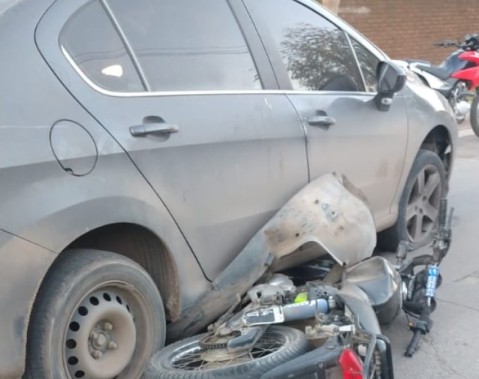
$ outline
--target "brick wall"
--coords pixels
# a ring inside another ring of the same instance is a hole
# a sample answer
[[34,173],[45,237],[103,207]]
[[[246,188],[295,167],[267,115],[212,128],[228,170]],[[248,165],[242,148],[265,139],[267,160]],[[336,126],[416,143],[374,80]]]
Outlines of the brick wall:
[[439,63],[453,50],[432,46],[433,43],[444,39],[453,39],[462,38],[466,33],[479,32],[479,0],[340,0],[339,15],[375,43],[393,59],[412,58],[429,60],[435,63]]

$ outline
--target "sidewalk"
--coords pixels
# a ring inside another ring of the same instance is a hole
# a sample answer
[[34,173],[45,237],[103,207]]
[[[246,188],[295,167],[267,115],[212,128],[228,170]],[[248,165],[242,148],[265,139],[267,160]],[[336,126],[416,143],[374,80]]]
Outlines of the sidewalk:
[[467,120],[461,124],[458,125],[459,136],[460,138],[463,137],[471,136],[475,135],[472,129],[471,128],[470,122],[471,121]]

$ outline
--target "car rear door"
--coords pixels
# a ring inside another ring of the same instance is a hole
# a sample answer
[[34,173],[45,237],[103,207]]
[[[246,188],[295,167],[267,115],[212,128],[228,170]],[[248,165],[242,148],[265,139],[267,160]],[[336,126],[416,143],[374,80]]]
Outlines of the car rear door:
[[[353,37],[324,16],[325,12],[311,2],[287,0],[244,0],[263,39],[282,85],[296,109],[307,132],[309,166],[311,179],[333,169],[344,174],[365,193],[368,198],[378,227],[390,221],[391,205],[401,177],[406,150],[407,122],[405,101],[401,95],[397,96],[388,112],[379,112],[373,101],[376,89],[376,66],[382,57],[379,52],[373,53],[360,42],[362,38],[357,35]],[[274,8],[275,17],[269,16]]]
[[201,0],[192,2],[185,0],[111,0],[83,2],[84,6],[77,11],[71,1],[61,0],[54,4],[59,13],[70,13],[69,21],[57,19],[53,10],[45,17],[40,34],[41,48],[59,77],[71,92],[118,141],[164,202],[195,253],[207,276],[212,279],[229,263],[255,233],[284,202],[308,181],[308,173],[304,130],[289,99],[283,94],[274,91],[278,86],[264,50],[243,6],[237,7],[226,0]]

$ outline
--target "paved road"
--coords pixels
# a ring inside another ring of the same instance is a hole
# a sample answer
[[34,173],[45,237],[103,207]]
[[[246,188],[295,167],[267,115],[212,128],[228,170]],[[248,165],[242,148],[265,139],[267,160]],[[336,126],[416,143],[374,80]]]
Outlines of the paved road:
[[431,333],[423,339],[419,350],[413,358],[407,358],[402,355],[410,339],[411,334],[406,327],[406,318],[402,315],[392,325],[382,328],[393,344],[396,379],[417,378],[425,379],[460,378],[479,379],[479,138],[469,135],[460,137],[458,156],[453,172],[449,201],[455,208],[453,223],[453,243],[449,253],[442,265],[443,285],[437,290],[438,306],[432,317],[434,325]]

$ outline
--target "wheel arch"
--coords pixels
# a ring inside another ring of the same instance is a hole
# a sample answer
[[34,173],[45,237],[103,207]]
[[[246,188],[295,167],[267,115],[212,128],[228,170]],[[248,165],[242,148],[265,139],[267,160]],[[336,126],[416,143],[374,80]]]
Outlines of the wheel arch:
[[[209,285],[193,253],[179,229],[157,199],[146,196],[142,200],[124,196],[118,197],[100,197],[78,202],[76,198],[71,198],[69,206],[62,206],[59,210],[39,215],[40,220],[35,220],[18,234],[59,255],[66,254],[73,248],[106,250],[126,256],[135,261],[147,271],[156,283],[164,301],[167,315],[172,321],[179,317],[182,309],[186,308],[208,289]],[[48,263],[48,269],[41,273],[44,279],[52,269],[53,260]]]
[[447,193],[455,154],[455,145],[458,136],[454,134],[454,126],[447,127],[447,122],[441,124],[441,120],[437,120],[436,126],[431,128],[418,139],[419,135],[411,135],[405,165],[404,165],[402,178],[391,209],[396,216],[394,222],[386,229],[380,231],[378,235],[378,244],[382,249],[393,251],[396,249],[398,241],[395,235],[399,213],[399,203],[407,182],[407,178],[418,155],[421,150],[428,150],[437,154],[444,165],[446,172],[446,191]]
[[180,311],[180,305],[179,296],[180,292],[178,271],[173,256],[163,240],[149,229],[139,224],[127,223],[115,223],[102,226],[92,230],[78,237],[65,248],[59,255],[65,254],[69,254],[71,249],[93,249],[109,251],[122,255],[131,259],[144,268],[152,278],[158,288],[164,302],[166,315],[168,320],[176,319],[179,315]]
[[[27,334],[32,318],[32,310],[39,298],[41,285],[56,265],[52,264],[61,256],[69,253],[72,248],[107,250],[128,257],[143,267],[150,274],[162,295],[167,319],[173,321],[181,316],[182,311],[193,303],[202,294],[210,288],[210,283],[205,277],[186,241],[175,224],[154,197],[150,198],[147,193],[141,200],[128,197],[102,197],[80,202],[71,201],[70,206],[64,206],[59,210],[40,215],[40,221],[27,223],[18,235],[23,236],[17,240],[23,241],[34,250],[40,250],[36,255],[28,250],[18,250],[16,246],[8,247],[6,254],[17,254],[16,258],[31,263],[12,273],[12,285],[23,284],[27,274],[31,279],[23,297],[16,300],[15,312],[23,314],[22,322],[17,322],[18,326],[17,335],[21,336],[21,341],[16,348],[18,358],[18,370],[23,370],[25,365]],[[17,320],[7,315],[12,320],[4,320],[9,325]],[[2,318],[5,312],[0,312]]]
[[428,150],[432,151],[437,154],[443,163],[446,170],[447,177],[449,181],[452,166],[452,162],[455,151],[453,151],[454,147],[452,143],[452,137],[447,127],[443,125],[438,125],[431,129],[424,139],[421,145],[420,144],[420,149]]

